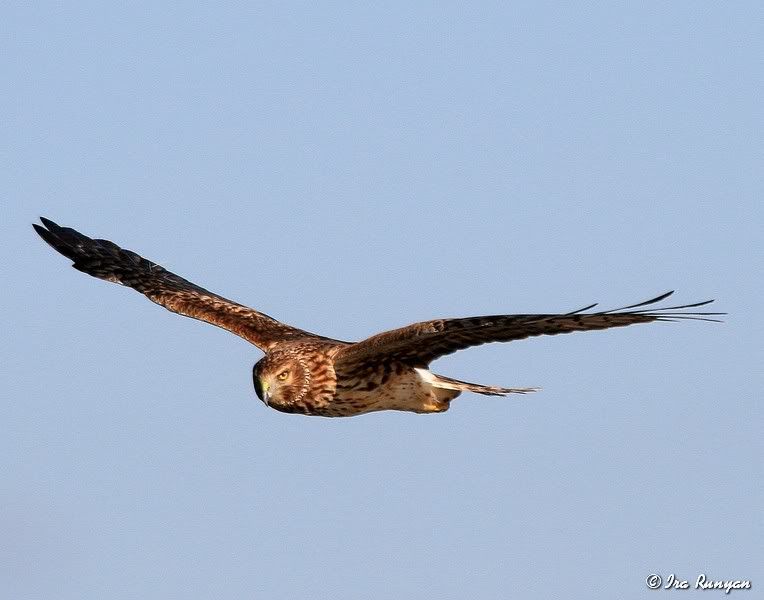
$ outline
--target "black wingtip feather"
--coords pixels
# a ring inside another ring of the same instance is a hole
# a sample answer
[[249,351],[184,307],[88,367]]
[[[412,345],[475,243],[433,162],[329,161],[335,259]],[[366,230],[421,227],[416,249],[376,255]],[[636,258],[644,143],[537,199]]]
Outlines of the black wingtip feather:
[[[728,314],[723,312],[670,312],[673,311],[680,311],[705,306],[715,301],[714,299],[680,305],[668,306],[664,307],[646,308],[667,298],[673,294],[674,289],[649,300],[617,309],[613,309],[599,313],[604,315],[615,314],[625,314],[642,315],[664,321],[675,320],[703,320],[717,322],[722,322],[722,320],[707,318],[711,316],[720,316]],[[570,314],[575,314],[580,311],[577,311]]]
[[657,303],[667,298],[672,295],[676,291],[671,290],[656,297],[642,302],[627,306],[605,311],[609,313],[626,311],[626,310],[643,307]]
[[43,240],[59,253],[72,261],[76,261],[80,253],[78,250],[78,245],[91,240],[73,229],[62,227],[50,220],[40,216],[40,221],[47,227],[45,228],[33,223],[33,227],[37,233]]
[[660,311],[681,309],[692,308],[707,305],[715,301],[713,298],[709,300],[694,303],[676,306],[657,308],[653,310],[660,310]]
[[44,241],[50,245],[55,248],[57,239],[55,235],[49,230],[44,228],[37,224],[33,224],[33,227],[37,233]]
[[39,217],[41,222],[48,228],[50,229],[59,227],[56,223],[46,218],[41,216],[42,217]]
[[678,322],[682,320],[705,321],[710,322],[723,323],[724,321],[720,319],[715,319],[699,315],[725,315],[728,313],[689,313],[685,314],[667,315],[656,316],[655,320],[665,322]]
[[581,313],[597,306],[598,306],[599,303],[593,303],[593,304],[586,306],[570,312],[565,314],[567,315],[565,316],[571,316],[576,314]]

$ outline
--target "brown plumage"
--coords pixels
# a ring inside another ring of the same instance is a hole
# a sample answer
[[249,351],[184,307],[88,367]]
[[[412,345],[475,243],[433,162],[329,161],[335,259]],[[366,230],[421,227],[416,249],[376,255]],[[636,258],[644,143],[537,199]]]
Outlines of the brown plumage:
[[317,335],[282,323],[267,315],[214,294],[107,240],[92,239],[72,229],[62,227],[42,217],[44,227],[34,224],[35,231],[53,248],[73,261],[73,267],[87,274],[133,288],[171,311],[210,323],[239,335],[261,349],[266,354],[252,369],[257,396],[271,407],[284,412],[324,416],[350,416],[380,410],[400,410],[420,413],[443,412],[463,390],[489,395],[532,392],[537,388],[509,388],[479,385],[436,375],[428,370],[429,364],[438,358],[462,349],[490,342],[507,342],[533,336],[612,328],[639,323],[688,319],[715,321],[710,317],[724,313],[686,311],[708,304],[713,300],[649,310],[644,308],[667,298],[673,291],[647,301],[615,310],[587,313],[595,304],[567,314],[534,314],[504,315],[432,320],[381,333],[354,344]]

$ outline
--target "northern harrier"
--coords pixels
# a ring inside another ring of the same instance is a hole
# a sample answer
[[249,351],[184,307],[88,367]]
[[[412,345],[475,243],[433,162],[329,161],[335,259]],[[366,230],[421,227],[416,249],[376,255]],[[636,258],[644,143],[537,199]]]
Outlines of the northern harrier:
[[89,275],[130,287],[173,312],[211,323],[238,335],[260,348],[266,355],[252,368],[256,394],[266,405],[283,412],[332,417],[356,415],[379,410],[394,410],[428,413],[447,411],[451,401],[466,390],[489,396],[531,392],[537,388],[509,388],[479,385],[436,375],[427,369],[435,359],[459,350],[489,342],[506,342],[534,336],[603,329],[641,323],[687,319],[714,320],[708,317],[724,313],[690,312],[685,310],[706,305],[713,301],[651,309],[644,308],[667,298],[673,291],[650,300],[615,310],[587,313],[595,304],[566,314],[519,314],[432,320],[381,333],[354,344],[321,336],[286,325],[267,315],[214,294],[107,240],[92,239],[70,228],[61,227],[47,219],[40,218],[45,228],[35,224],[34,229],[54,249],[73,261],[73,267]]

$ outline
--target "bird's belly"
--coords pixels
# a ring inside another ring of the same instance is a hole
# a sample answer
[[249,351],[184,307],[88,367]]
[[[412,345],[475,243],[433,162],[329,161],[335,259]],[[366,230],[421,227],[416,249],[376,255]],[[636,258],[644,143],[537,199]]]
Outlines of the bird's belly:
[[403,373],[394,375],[383,384],[377,385],[370,384],[357,386],[351,389],[339,387],[332,400],[324,408],[328,416],[349,416],[384,410],[394,410],[421,413],[443,412],[448,409],[450,400],[459,395],[458,391],[435,388],[412,369]]

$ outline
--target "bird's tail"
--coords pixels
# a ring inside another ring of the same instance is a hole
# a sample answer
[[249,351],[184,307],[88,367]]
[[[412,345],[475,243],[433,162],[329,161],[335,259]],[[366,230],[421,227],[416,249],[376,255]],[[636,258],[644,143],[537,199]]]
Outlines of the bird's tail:
[[417,369],[421,376],[432,385],[437,388],[458,391],[469,391],[485,395],[502,396],[512,393],[524,394],[537,391],[541,388],[534,387],[530,388],[509,388],[494,386],[488,386],[462,381],[436,374],[424,369]]

